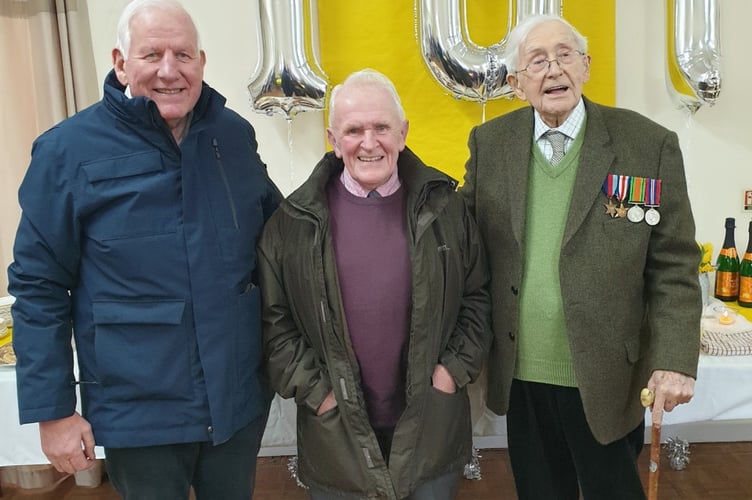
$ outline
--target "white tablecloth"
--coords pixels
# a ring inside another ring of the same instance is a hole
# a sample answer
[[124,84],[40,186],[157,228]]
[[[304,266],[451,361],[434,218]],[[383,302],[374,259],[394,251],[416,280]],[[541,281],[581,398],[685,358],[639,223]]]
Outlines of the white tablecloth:
[[[49,462],[41,451],[38,424],[18,425],[18,405],[16,395],[16,380],[14,368],[0,364],[0,467],[14,465],[48,464]],[[295,453],[295,404],[290,400],[283,400],[277,396],[272,405],[266,431],[262,443],[261,455],[286,455]],[[98,458],[104,458],[104,448],[97,446],[95,451]]]
[[[752,356],[715,356],[701,355],[695,397],[691,403],[682,405],[664,416],[664,426],[691,423],[701,423],[710,425],[711,422],[752,419]],[[18,425],[15,373],[11,367],[0,367],[0,466],[48,463],[40,448],[37,424],[22,425]],[[295,452],[295,407],[294,402],[277,397],[273,403],[267,428],[262,444],[261,455],[274,455],[291,454]],[[481,448],[506,447],[506,427],[504,418],[482,409],[482,396],[480,388],[474,388],[472,400],[476,418],[474,429],[476,446]],[[752,425],[745,425],[736,440],[752,440]],[[103,450],[97,447],[97,456],[103,456]],[[649,426],[649,414],[645,420]]]
[[[664,425],[669,425],[696,422],[747,419],[752,419],[752,356],[713,356],[702,354],[700,358],[698,376],[695,386],[695,395],[690,403],[680,405],[669,413],[664,413]],[[648,425],[651,420],[647,418]]]

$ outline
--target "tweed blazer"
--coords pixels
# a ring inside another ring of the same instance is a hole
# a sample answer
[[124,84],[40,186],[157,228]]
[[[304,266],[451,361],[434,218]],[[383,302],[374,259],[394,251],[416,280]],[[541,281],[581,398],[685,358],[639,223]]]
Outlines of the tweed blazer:
[[[566,327],[575,373],[587,420],[595,438],[605,444],[627,435],[645,416],[638,396],[654,370],[670,370],[696,377],[700,340],[701,299],[697,274],[700,257],[686,184],[682,155],[676,134],[632,111],[599,105],[583,97],[587,113],[584,141],[561,245],[559,273]],[[469,157],[462,191],[480,227],[490,264],[494,336],[488,364],[488,408],[500,415],[506,414],[514,369],[525,246],[526,202],[534,123],[533,108],[529,107],[506,114],[474,128],[469,135]],[[661,179],[660,222],[653,226],[610,216],[604,207],[607,199],[601,188],[608,173]]]

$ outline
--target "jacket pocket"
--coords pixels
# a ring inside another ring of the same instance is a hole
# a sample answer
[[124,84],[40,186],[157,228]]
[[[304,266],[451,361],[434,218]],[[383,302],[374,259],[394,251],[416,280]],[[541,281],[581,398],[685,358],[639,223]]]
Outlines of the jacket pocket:
[[180,182],[177,170],[165,168],[161,154],[157,151],[146,151],[122,156],[107,158],[94,162],[82,163],[81,167],[88,182],[84,187],[85,191],[82,197],[87,200],[87,205],[81,209],[86,214],[84,221],[86,234],[95,241],[105,241],[175,233],[177,228],[179,200],[178,189]]
[[161,155],[158,151],[146,151],[122,156],[107,158],[103,160],[82,163],[81,167],[85,172],[89,182],[94,183],[107,180],[119,179],[153,173],[157,173],[163,170]]
[[369,490],[370,482],[366,476],[367,466],[363,452],[358,445],[356,437],[351,436],[344,424],[339,407],[334,408],[318,417],[306,407],[299,407],[297,412],[298,426],[298,443],[299,465],[302,482],[309,480],[319,486],[345,492],[361,492]]
[[126,401],[150,399],[173,400],[191,400],[193,395],[189,349],[190,344],[183,318],[186,305],[183,300],[160,301],[96,301],[92,303],[95,328],[95,347],[98,381],[109,401]]
[[469,401],[466,388],[461,388],[454,394],[445,393],[430,386],[428,391],[424,417],[420,430],[420,434],[414,456],[420,458],[417,470],[418,478],[429,478],[445,472],[450,465],[459,461],[464,463],[470,457],[472,446],[472,432]]

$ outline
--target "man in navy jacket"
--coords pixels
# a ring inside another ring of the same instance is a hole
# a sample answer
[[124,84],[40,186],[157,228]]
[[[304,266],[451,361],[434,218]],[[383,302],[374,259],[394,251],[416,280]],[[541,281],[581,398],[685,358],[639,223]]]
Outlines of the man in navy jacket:
[[[109,477],[124,498],[186,498],[192,485],[198,498],[247,499],[252,495],[255,462],[271,398],[261,371],[260,299],[255,277],[255,243],[263,225],[282,199],[259,156],[252,125],[225,106],[225,99],[202,81],[206,54],[199,47],[197,30],[189,14],[174,0],[136,0],[125,8],[118,27],[118,47],[113,50],[114,70],[106,77],[103,100],[49,130],[35,141],[30,166],[19,192],[22,214],[9,273],[9,291],[17,298],[13,310],[20,422],[39,422],[43,451],[58,470],[70,473],[90,467],[95,443],[105,447]],[[76,386],[80,388],[83,414],[76,413]],[[73,355],[78,359],[78,377],[74,376]]]

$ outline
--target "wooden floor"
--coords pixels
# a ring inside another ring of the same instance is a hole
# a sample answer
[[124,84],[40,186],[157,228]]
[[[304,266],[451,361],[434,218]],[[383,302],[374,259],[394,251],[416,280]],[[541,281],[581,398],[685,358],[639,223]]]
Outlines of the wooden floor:
[[[752,442],[740,443],[700,443],[690,445],[690,463],[684,471],[675,471],[670,468],[665,452],[662,454],[659,497],[663,499],[700,500],[752,500]],[[482,480],[463,480],[458,500],[495,500],[516,498],[507,451],[503,449],[483,449],[479,451]],[[303,500],[307,498],[305,491],[297,486],[288,469],[289,457],[268,457],[259,459],[255,500]],[[54,491],[42,492],[15,489],[4,485],[2,500],[117,500],[118,496],[106,480],[97,488],[88,488],[75,485],[72,477],[61,483]],[[643,482],[647,486],[648,448],[640,456],[640,466]]]

